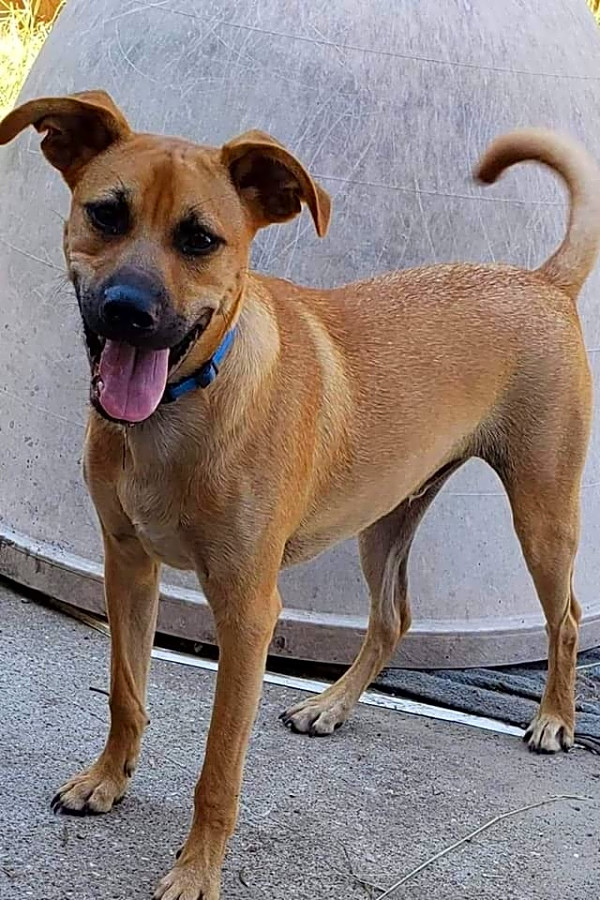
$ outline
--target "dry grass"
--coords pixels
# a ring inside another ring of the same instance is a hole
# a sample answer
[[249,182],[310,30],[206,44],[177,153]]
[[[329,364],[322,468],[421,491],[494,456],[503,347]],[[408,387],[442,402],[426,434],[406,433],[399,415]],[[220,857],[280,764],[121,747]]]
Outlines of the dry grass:
[[588,5],[595,17],[599,25],[600,23],[600,0],[587,0]]
[[12,108],[30,69],[38,54],[62,5],[61,1],[51,21],[43,21],[40,16],[44,5],[42,0],[21,0],[17,3],[12,0],[0,0],[0,119]]

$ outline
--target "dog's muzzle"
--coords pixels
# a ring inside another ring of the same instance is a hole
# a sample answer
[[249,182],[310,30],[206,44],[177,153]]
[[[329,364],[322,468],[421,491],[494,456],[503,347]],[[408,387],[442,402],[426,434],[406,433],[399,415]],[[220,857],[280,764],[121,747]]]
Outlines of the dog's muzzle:
[[165,393],[169,372],[179,363],[208,324],[212,314],[203,316],[191,329],[172,309],[160,280],[136,269],[122,269],[95,290],[83,295],[76,284],[92,372],[91,399],[94,406],[109,419],[130,424],[142,422],[154,413]]

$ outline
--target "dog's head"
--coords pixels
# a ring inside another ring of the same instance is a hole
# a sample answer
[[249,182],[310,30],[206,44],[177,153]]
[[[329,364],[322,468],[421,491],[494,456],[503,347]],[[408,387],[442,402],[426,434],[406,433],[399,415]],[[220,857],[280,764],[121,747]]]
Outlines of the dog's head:
[[41,147],[48,161],[61,172],[73,196],[64,236],[64,252],[81,311],[92,372],[92,403],[109,418],[132,423],[146,420],[158,407],[171,372],[183,376],[210,358],[240,313],[252,239],[259,228],[295,217],[306,203],[320,237],[327,232],[331,201],[292,154],[266,133],[249,131],[219,148],[200,146],[184,140],[132,132],[123,114],[104,91],[92,91],[66,97],[31,100],[13,111],[0,123],[0,144],[6,144],[30,124],[45,135]]

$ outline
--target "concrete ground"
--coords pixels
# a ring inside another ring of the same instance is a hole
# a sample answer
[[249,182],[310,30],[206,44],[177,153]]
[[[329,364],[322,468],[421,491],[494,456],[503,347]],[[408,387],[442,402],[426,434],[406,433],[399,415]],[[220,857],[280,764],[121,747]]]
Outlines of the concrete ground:
[[[392,899],[497,900],[563,897],[579,900],[600,894],[600,760],[584,750],[554,758],[530,756],[517,739],[361,706],[350,723],[330,739],[313,740],[286,732],[276,715],[298,695],[294,692],[268,686],[249,753],[240,823],[226,862],[222,900],[354,900],[374,898],[405,873],[499,813],[555,795],[572,794],[592,799],[562,801],[506,819],[422,872],[394,894]],[[28,602],[0,584],[0,676],[2,723],[0,730],[0,896],[5,900],[66,900],[148,900],[159,877],[169,868],[189,822],[192,787],[201,761],[214,684],[213,674],[154,660],[149,693],[150,726],[140,767],[126,801],[108,816],[80,819],[52,816],[48,804],[56,788],[100,750],[107,719],[106,697],[89,689],[106,686],[108,642],[104,636],[59,613]]]

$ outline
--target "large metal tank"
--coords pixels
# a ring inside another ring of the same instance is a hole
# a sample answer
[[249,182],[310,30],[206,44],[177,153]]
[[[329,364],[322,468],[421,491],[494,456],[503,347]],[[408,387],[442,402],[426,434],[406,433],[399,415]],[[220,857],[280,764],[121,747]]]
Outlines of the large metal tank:
[[[553,178],[537,167],[521,167],[492,188],[482,190],[469,179],[473,164],[492,136],[519,125],[546,125],[567,130],[596,151],[600,137],[600,38],[584,0],[506,0],[502,4],[483,0],[366,0],[330,0],[326,3],[224,0],[100,0],[69,0],[26,85],[24,98],[103,86],[115,97],[137,129],[177,134],[215,145],[252,126],[270,131],[296,152],[334,197],[334,220],[327,240],[317,240],[307,214],[288,226],[269,229],[257,242],[253,261],[259,269],[314,285],[330,286],[393,268],[451,260],[503,260],[533,266],[546,257],[563,234],[566,197]],[[83,608],[102,609],[100,544],[94,513],[82,483],[80,467],[88,378],[75,301],[64,279],[60,243],[68,191],[39,154],[39,137],[32,130],[1,152],[0,265],[0,440],[1,444],[0,572]],[[517,662],[546,655],[542,616],[512,531],[507,501],[495,476],[481,464],[471,463],[451,480],[428,515],[413,548],[410,573],[415,622],[395,661],[414,666],[454,666]],[[348,661],[355,655],[365,624],[367,601],[353,544],[344,545],[309,565],[282,575],[285,610],[273,651],[309,659]],[[576,586],[584,607],[583,645],[600,642],[600,446],[595,428],[583,492],[584,526]],[[212,639],[210,615],[192,579],[166,570],[160,629],[200,641]],[[597,372],[600,329],[597,274],[579,302],[592,364]]]

